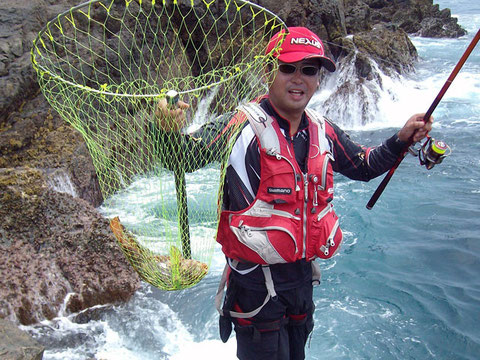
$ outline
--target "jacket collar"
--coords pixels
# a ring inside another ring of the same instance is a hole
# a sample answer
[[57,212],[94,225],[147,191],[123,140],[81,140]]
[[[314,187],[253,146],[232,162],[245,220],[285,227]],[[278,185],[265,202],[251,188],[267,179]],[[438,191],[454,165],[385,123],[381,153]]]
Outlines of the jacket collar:
[[[261,100],[260,105],[267,113],[269,115],[276,119],[280,127],[288,134],[290,133],[290,121],[280,116],[275,109],[267,97]],[[305,112],[303,112],[301,122],[297,131],[297,133],[307,128],[309,123],[308,124],[308,119]]]

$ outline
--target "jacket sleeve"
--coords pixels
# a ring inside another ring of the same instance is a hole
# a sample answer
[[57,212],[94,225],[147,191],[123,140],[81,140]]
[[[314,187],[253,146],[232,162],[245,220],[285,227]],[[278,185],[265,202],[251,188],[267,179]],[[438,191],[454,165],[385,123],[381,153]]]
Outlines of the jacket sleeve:
[[344,175],[353,180],[368,181],[388,171],[393,165],[407,143],[399,140],[397,134],[394,135],[385,141],[380,145],[375,147],[366,147],[358,144],[351,140],[349,135],[328,119],[326,122],[326,133],[331,143],[333,150],[334,161],[332,165],[334,171],[339,172]]
[[205,124],[202,127],[190,134],[185,134],[177,132],[166,132],[161,129],[154,123],[150,123],[149,130],[149,135],[155,155],[161,165],[169,170],[174,170],[181,166],[185,172],[193,172],[209,164],[223,159],[229,147],[229,140],[235,133],[236,126],[232,119],[232,113],[219,116],[212,121]]

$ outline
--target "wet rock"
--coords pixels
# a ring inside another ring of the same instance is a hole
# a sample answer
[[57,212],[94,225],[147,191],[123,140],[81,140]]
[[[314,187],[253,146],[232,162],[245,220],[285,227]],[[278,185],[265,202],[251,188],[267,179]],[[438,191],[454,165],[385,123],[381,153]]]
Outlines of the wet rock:
[[[454,38],[462,36],[466,34],[466,31],[459,26],[456,21],[449,21],[445,22],[445,19],[433,17],[423,18],[420,24],[420,28],[417,32],[413,33],[418,36],[427,37],[437,38],[442,37],[450,37]],[[449,14],[449,9],[445,9]]]
[[0,264],[0,317],[7,318],[22,324],[30,324],[57,316],[59,312],[72,313],[95,305],[114,303],[128,300],[139,286],[139,279],[121,252],[109,228],[108,221],[101,216],[98,211],[84,200],[51,190],[47,184],[43,172],[37,169],[25,168],[1,168],[0,173],[0,218],[2,218],[0,244],[0,258],[5,259]]
[[370,75],[370,71],[369,63],[371,58],[375,60],[382,70],[388,74],[392,70],[397,73],[404,73],[413,70],[414,62],[417,58],[417,52],[415,48],[404,31],[383,23],[378,23],[369,31],[359,32],[353,36],[353,41],[360,54],[369,54],[370,58],[362,57],[357,55],[357,60],[356,64],[357,72],[360,77],[366,78]]
[[457,23],[457,19],[452,17],[449,9],[440,9],[438,4],[433,4],[433,0],[396,0],[390,1],[368,0],[345,0],[346,21],[347,31],[351,33],[370,30],[373,25],[380,22],[391,23],[409,34],[427,37],[457,37],[465,35],[466,31]]
[[51,108],[42,95],[38,94],[35,98],[29,101],[20,109],[10,113],[2,129],[0,125],[0,167],[10,167],[25,166],[41,169],[47,177],[52,179],[56,176],[63,177],[65,181],[70,181],[72,186],[71,195],[76,195],[95,206],[99,206],[103,200],[92,161],[81,135],[69,125]]
[[0,318],[0,358],[4,360],[39,360],[43,359],[44,347],[39,344],[27,333],[19,329],[16,325],[9,321]]
[[80,312],[72,318],[72,322],[79,324],[84,324],[88,323],[93,320],[96,321],[104,319],[106,314],[107,314],[112,311],[113,307],[114,306],[97,306],[95,307],[89,308],[84,310]]

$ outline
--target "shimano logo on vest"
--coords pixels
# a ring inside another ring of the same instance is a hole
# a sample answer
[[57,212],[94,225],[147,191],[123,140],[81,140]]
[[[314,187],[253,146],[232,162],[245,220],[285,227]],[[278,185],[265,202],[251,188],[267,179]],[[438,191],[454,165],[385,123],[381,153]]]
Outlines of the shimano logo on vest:
[[292,38],[291,40],[291,44],[300,45],[308,45],[313,46],[319,49],[322,49],[322,46],[319,41],[315,40],[316,39],[300,38]]
[[268,187],[267,190],[268,193],[273,194],[290,194],[292,193],[292,189],[290,188],[278,188]]

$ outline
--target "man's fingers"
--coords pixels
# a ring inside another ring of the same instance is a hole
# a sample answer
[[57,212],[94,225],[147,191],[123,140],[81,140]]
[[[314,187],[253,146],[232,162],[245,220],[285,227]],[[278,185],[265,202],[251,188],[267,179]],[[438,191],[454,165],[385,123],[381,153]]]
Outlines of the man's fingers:
[[180,100],[177,103],[177,105],[180,109],[185,110],[189,108],[190,107],[189,104],[186,103]]
[[406,142],[407,141],[412,140],[413,142],[417,142],[424,138],[432,128],[433,119],[431,115],[428,121],[424,121],[425,113],[415,114],[416,115],[411,116],[402,129],[398,132],[399,139]]
[[155,110],[155,115],[157,119],[158,125],[165,131],[171,132],[172,131],[178,131],[185,126],[187,121],[186,119],[185,110],[189,108],[189,104],[186,103],[180,100],[173,106],[169,105],[165,97],[158,101],[157,106]]
[[417,142],[421,140],[427,135],[427,131],[423,130],[419,130],[414,134],[413,139],[414,140],[412,141]]

